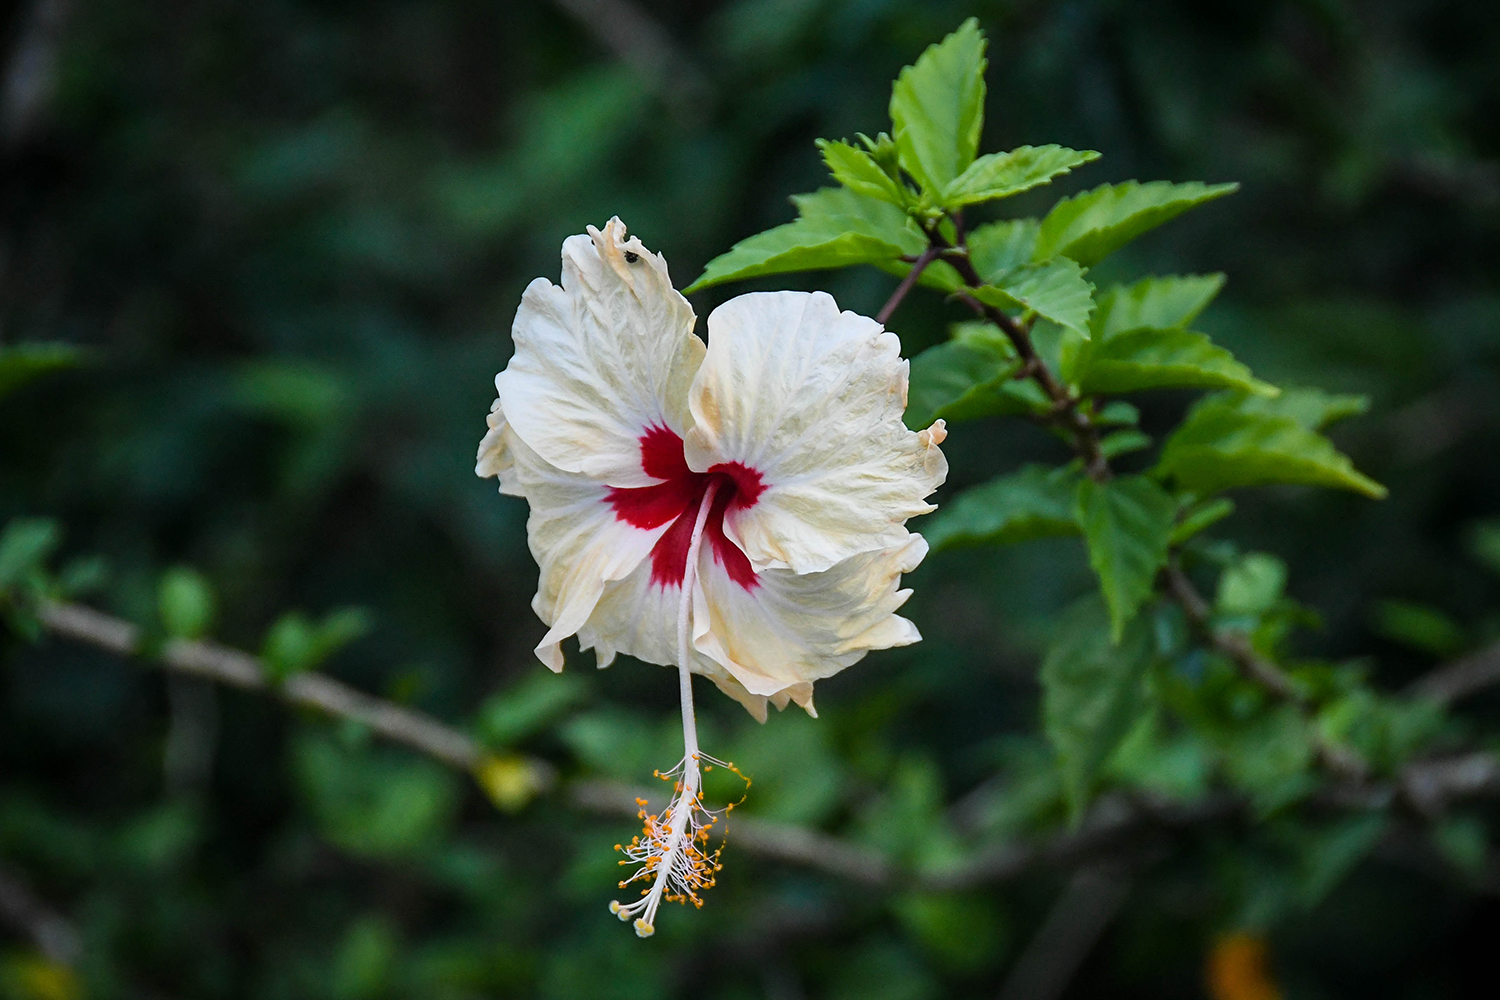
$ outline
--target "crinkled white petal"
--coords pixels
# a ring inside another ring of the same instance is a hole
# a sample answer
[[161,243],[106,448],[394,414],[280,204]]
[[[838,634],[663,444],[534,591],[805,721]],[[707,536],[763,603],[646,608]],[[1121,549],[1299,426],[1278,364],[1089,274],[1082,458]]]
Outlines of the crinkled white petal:
[[609,583],[629,577],[641,564],[649,570],[648,553],[667,527],[640,529],[618,519],[608,500],[609,488],[583,475],[556,469],[509,429],[505,429],[506,445],[513,459],[513,479],[529,503],[528,543],[541,571],[532,607],[549,629],[536,648],[538,658],[556,672],[564,667],[560,642],[581,629],[589,619]]
[[563,471],[583,474],[617,487],[641,487],[655,482],[642,468],[640,438],[650,426],[664,426],[682,436],[690,422],[686,404],[687,389],[704,356],[704,344],[692,333],[695,317],[686,299],[672,287],[665,259],[648,251],[615,217],[600,231],[590,227],[587,235],[570,236],[563,244],[561,288],[540,277],[527,286],[513,326],[515,354],[496,382],[506,418],[518,436],[550,464]]
[[899,339],[872,319],[842,311],[827,293],[786,292],[743,294],[719,306],[709,317],[709,347],[688,396],[694,425],[685,437],[687,461],[699,472],[721,463],[739,462],[760,472],[766,489],[753,506],[729,511],[725,528],[758,569],[788,568],[798,573],[823,571],[857,554],[901,545],[907,537],[904,521],[935,508],[924,500],[947,476],[947,463],[938,447],[946,434],[941,421],[920,434],[904,427],[908,364],[900,356]]
[[498,397],[492,405],[487,421],[488,429],[478,448],[475,471],[481,478],[496,477],[499,481],[499,491],[505,494],[519,496],[523,494],[515,469],[515,458],[508,442],[510,434],[501,401]]
[[[802,575],[783,568],[760,572],[757,586],[748,590],[730,578],[706,545],[700,559],[693,603],[693,672],[708,677],[763,722],[768,701],[782,708],[791,700],[813,713],[812,684],[862,659],[870,650],[910,644],[921,639],[915,625],[895,613],[911,593],[899,588],[900,575],[916,568],[928,550],[921,535],[911,534],[900,546],[856,555],[823,572]],[[650,561],[644,561],[626,578],[607,584],[587,624],[577,632],[584,648],[595,648],[602,667],[621,651],[648,662],[671,665],[676,663],[676,619],[679,591],[650,582]]]

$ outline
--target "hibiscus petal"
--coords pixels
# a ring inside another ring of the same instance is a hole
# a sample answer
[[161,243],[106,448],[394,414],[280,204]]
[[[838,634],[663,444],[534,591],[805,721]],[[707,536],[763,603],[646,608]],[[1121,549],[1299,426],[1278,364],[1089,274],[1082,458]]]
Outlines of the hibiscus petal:
[[[750,589],[735,581],[706,546],[700,558],[694,595],[692,672],[709,678],[763,722],[768,701],[780,708],[792,700],[814,714],[812,699],[813,682],[834,674],[863,658],[870,650],[910,644],[921,639],[915,625],[895,613],[911,592],[899,589],[900,575],[916,568],[928,550],[921,535],[911,534],[900,546],[856,555],[821,573],[798,574],[786,569],[764,570]],[[601,667],[623,652],[650,663],[673,665],[676,661],[676,618],[680,591],[651,582],[650,566],[645,562],[627,577],[607,584],[586,625],[577,631],[583,648],[595,648]]]
[[626,578],[643,565],[649,574],[648,553],[667,526],[648,529],[637,528],[617,518],[609,500],[610,488],[586,476],[561,470],[548,463],[511,429],[504,429],[505,446],[512,458],[514,481],[529,503],[528,542],[541,571],[532,607],[549,629],[535,650],[540,660],[556,672],[563,668],[560,641],[577,632],[589,619],[609,583]]
[[648,251],[615,217],[600,231],[590,227],[587,235],[572,236],[563,243],[561,288],[540,277],[527,286],[513,326],[515,354],[496,382],[507,419],[518,436],[551,465],[563,471],[584,474],[616,487],[641,487],[655,482],[643,469],[641,440],[649,428],[665,426],[681,436],[689,425],[685,393],[704,355],[704,343],[692,334],[695,318],[689,303],[672,287],[664,259]]
[[863,658],[870,651],[915,643],[921,638],[914,624],[894,613],[912,593],[899,588],[900,576],[915,569],[929,550],[922,536],[910,533],[903,543],[886,549],[860,553],[817,573],[799,574],[787,569],[767,569],[758,576],[759,586],[747,589],[732,581],[723,570],[706,559],[701,571],[701,586],[695,593],[695,647],[723,666],[752,695],[769,697],[783,707],[789,698],[813,714],[812,683],[836,673]]
[[899,339],[872,319],[840,310],[827,293],[771,292],[741,295],[719,306],[709,317],[709,347],[689,393],[693,426],[685,437],[687,461],[695,471],[735,462],[757,471],[766,488],[753,505],[729,511],[725,529],[757,568],[789,568],[799,573],[823,571],[856,554],[901,545],[907,537],[904,520],[935,509],[923,500],[946,478],[947,463],[938,447],[946,434],[941,421],[919,434],[903,425],[908,363],[900,357]]
[[517,496],[524,495],[516,474],[514,454],[507,440],[511,435],[502,407],[502,402],[498,397],[492,405],[487,421],[488,429],[478,448],[475,471],[480,478],[496,477],[499,481],[500,493]]

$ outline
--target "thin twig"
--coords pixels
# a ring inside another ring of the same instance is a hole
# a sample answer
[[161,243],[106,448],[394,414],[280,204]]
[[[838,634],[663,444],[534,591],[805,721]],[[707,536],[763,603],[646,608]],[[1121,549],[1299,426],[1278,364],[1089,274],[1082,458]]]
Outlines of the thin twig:
[[0,866],[0,920],[30,940],[37,950],[54,962],[70,965],[77,961],[82,951],[79,935],[70,922],[44,903],[26,883],[20,874],[5,866]]
[[999,1000],[1057,1000],[1126,901],[1130,887],[1129,875],[1118,863],[1091,864],[1076,872],[1015,964],[999,994]]
[[[1278,699],[1294,706],[1306,716],[1311,717],[1315,708],[1306,695],[1281,668],[1255,650],[1248,636],[1240,630],[1215,627],[1211,620],[1211,609],[1173,555],[1162,572],[1169,595],[1182,607],[1190,622],[1207,643],[1231,661],[1242,675]],[[1369,771],[1369,766],[1360,755],[1348,747],[1331,741],[1313,732],[1313,746],[1320,763],[1332,773],[1347,781],[1357,783],[1363,781]]]
[[[1246,809],[1242,798],[1224,793],[1189,802],[1112,795],[1100,798],[1076,829],[1037,842],[1013,841],[981,848],[954,866],[919,873],[907,870],[881,851],[809,828],[735,814],[729,831],[734,843],[751,853],[811,868],[871,886],[951,890],[1005,882],[1041,867],[1069,867],[1117,854],[1148,834],[1179,832],[1230,818]],[[269,682],[254,655],[210,642],[171,641],[161,652],[162,667],[250,690],[271,693],[291,703],[362,722],[377,733],[471,773],[485,758],[482,748],[466,734],[420,712],[369,696],[320,673],[297,674],[280,687]],[[1409,763],[1393,783],[1374,784],[1348,776],[1322,795],[1332,806],[1384,807],[1400,801],[1422,816],[1439,816],[1453,801],[1482,796],[1500,796],[1500,757],[1487,752]],[[48,603],[40,609],[40,619],[52,633],[128,658],[140,653],[140,631],[129,622],[78,604]],[[589,812],[631,816],[640,808],[635,799],[651,795],[614,782],[587,780],[570,784],[570,804]],[[527,764],[544,784],[555,783],[556,769],[548,762],[527,758]]]
[[1494,685],[1500,684],[1500,643],[1495,643],[1430,672],[1409,685],[1404,692],[1408,697],[1429,699],[1447,705]]
[[[328,676],[311,672],[295,674],[279,686],[272,683],[257,658],[246,652],[210,642],[175,639],[165,644],[159,661],[169,669],[245,689],[267,691],[288,702],[362,723],[378,734],[407,745],[456,768],[471,770],[483,760],[484,752],[472,738],[423,713],[365,694]],[[40,621],[54,634],[96,646],[121,656],[130,657],[140,652],[140,631],[133,624],[82,605],[53,602],[39,608]]]
[[877,322],[884,325],[897,307],[917,281],[927,266],[943,252],[938,247],[930,246],[916,259],[909,271],[886,302],[875,316]]

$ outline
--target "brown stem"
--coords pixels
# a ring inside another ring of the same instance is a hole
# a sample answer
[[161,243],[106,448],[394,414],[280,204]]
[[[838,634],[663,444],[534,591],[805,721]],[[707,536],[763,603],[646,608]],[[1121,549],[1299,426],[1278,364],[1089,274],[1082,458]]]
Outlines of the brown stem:
[[[1037,353],[1027,330],[1002,310],[990,306],[967,294],[959,293],[958,298],[982,317],[993,323],[1005,333],[1022,361],[1021,377],[1031,377],[1053,402],[1052,422],[1068,431],[1075,449],[1083,460],[1086,474],[1097,483],[1113,479],[1113,473],[1103,452],[1098,427],[1078,408],[1082,400],[1057,379]],[[964,249],[951,247],[934,231],[928,235],[935,245],[944,249],[943,260],[955,268],[967,286],[974,287],[984,284]]]
[[917,281],[921,274],[930,263],[937,258],[942,251],[938,247],[930,246],[915,260],[911,269],[876,315],[875,320],[883,326],[897,307]]
[[[1244,631],[1215,627],[1211,622],[1209,605],[1183,570],[1175,556],[1170,558],[1163,574],[1168,593],[1183,609],[1194,628],[1210,646],[1228,658],[1246,678],[1260,686],[1277,699],[1296,706],[1303,714],[1310,717],[1314,708],[1307,696],[1279,666],[1259,654]],[[1314,732],[1314,748],[1321,763],[1332,773],[1352,781],[1361,781],[1368,775],[1368,765],[1361,756],[1346,746],[1329,741]]]

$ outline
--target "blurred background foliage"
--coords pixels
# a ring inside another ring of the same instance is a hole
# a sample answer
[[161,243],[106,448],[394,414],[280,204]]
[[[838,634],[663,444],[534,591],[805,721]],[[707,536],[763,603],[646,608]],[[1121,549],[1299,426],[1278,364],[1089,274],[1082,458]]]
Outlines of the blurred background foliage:
[[[1055,142],[1106,155],[1058,185],[1064,191],[1131,177],[1241,181],[1242,193],[1185,217],[1111,259],[1095,279],[1223,270],[1231,280],[1202,326],[1267,379],[1371,395],[1372,411],[1335,434],[1361,467],[1392,488],[1387,502],[1286,487],[1244,495],[1230,534],[1289,563],[1289,593],[1322,617],[1293,640],[1303,654],[1361,661],[1388,688],[1500,635],[1500,466],[1500,12],[1486,0],[1290,0],[1222,3],[569,0],[192,3],[33,0],[6,5],[0,117],[0,346],[61,341],[82,353],[35,362],[63,369],[0,398],[0,516],[57,518],[72,566],[95,604],[160,631],[157,585],[172,567],[194,566],[217,600],[175,613],[291,669],[316,663],[353,685],[463,725],[496,750],[524,749],[572,776],[636,781],[675,758],[675,678],[632,662],[596,674],[575,652],[563,679],[537,665],[524,505],[470,474],[520,290],[537,274],[556,278],[561,238],[617,214],[671,262],[679,286],[737,239],[792,218],[786,197],[825,182],[812,140],[884,128],[890,81],[901,66],[972,13],[991,36],[986,150]],[[0,997],[629,999],[647,995],[898,1000],[994,995],[1067,877],[1046,867],[1002,886],[946,893],[875,889],[736,851],[701,913],[668,912],[651,942],[638,942],[606,912],[629,819],[589,816],[551,794],[504,815],[461,775],[361,731],[54,640],[35,647],[7,633],[0,685],[0,871],[67,919],[75,960],[48,961],[10,919],[0,925]],[[1038,751],[1035,668],[1060,608],[1091,585],[1081,549],[1066,541],[932,557],[911,580],[922,645],[873,657],[819,688],[819,721],[788,712],[760,728],[725,700],[705,697],[705,742],[756,779],[745,814],[824,828],[918,866],[958,850],[967,823],[1023,833],[1058,792],[1003,780]],[[1371,832],[1342,826],[1310,845],[1271,821],[1251,839],[1225,828],[1159,845],[1067,995],[1267,998],[1260,938],[1220,934],[1270,927],[1269,968],[1287,997],[1459,997],[1483,975],[1500,921],[1481,810],[1445,824],[1438,854],[1389,840],[1361,862]],[[1059,449],[1045,434],[1009,422],[952,436],[950,491]],[[919,292],[891,320],[910,354],[941,339],[957,309]],[[870,269],[799,279],[873,314],[895,282]],[[1143,426],[1170,427],[1187,396],[1149,396]],[[1472,717],[1500,711],[1493,695],[1465,706]],[[700,317],[736,288],[695,297]]]

